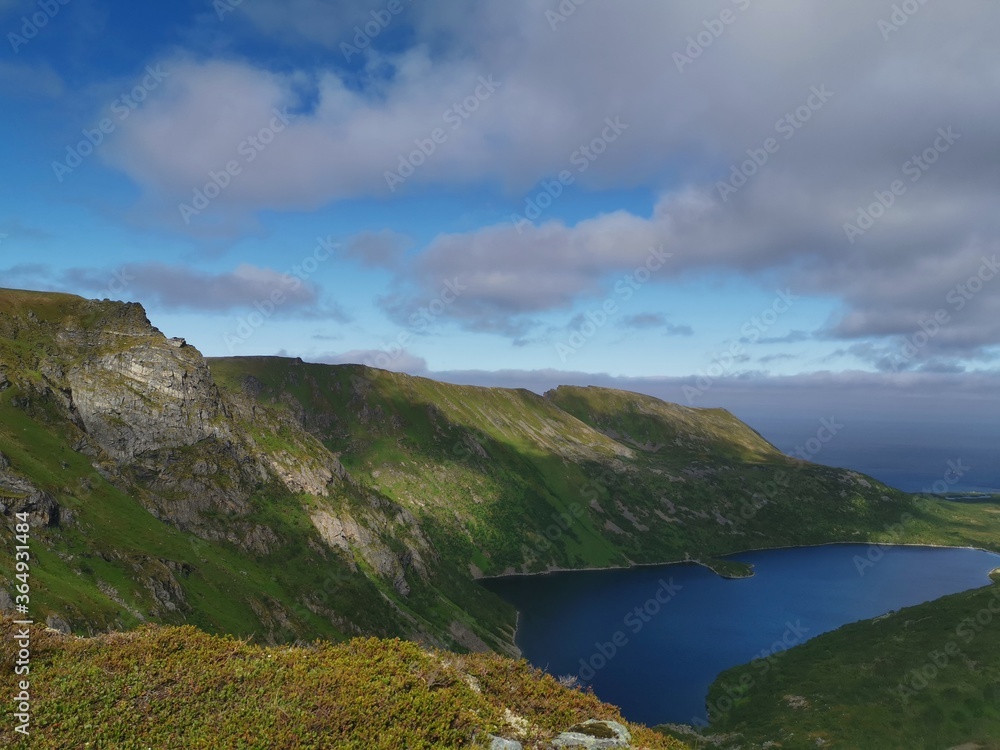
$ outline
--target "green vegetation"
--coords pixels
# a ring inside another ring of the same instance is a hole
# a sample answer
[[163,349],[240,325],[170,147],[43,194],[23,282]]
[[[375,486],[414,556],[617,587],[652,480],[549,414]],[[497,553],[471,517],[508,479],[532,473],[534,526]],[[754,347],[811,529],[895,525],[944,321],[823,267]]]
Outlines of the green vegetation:
[[[599,388],[560,387],[542,396],[523,390],[459,386],[358,366],[326,366],[268,357],[205,360],[191,347],[167,339],[150,325],[141,306],[0,289],[0,502],[7,525],[15,508],[32,510],[32,617],[58,616],[78,634],[127,629],[149,622],[194,625],[209,633],[238,635],[273,644],[365,636],[402,637],[429,647],[513,653],[515,610],[476,582],[477,576],[692,560],[730,577],[748,574],[748,568],[722,557],[741,550],[835,542],[928,543],[1000,550],[1000,506],[993,497],[954,498],[906,495],[863,475],[788,458],[725,410],[687,408],[638,394]],[[219,642],[192,631],[143,630],[134,642],[174,637],[215,648]],[[435,733],[494,726],[485,707],[474,719],[461,712],[449,729],[430,723]],[[980,717],[969,706],[940,720],[955,725]],[[0,576],[12,581],[12,560],[0,555]],[[70,647],[98,654],[102,639]],[[109,636],[107,643],[131,644],[130,636]],[[111,692],[90,707],[107,709]],[[440,740],[413,736],[413,747]]]
[[877,619],[851,624],[769,659],[728,670],[717,678],[709,694],[712,724],[703,734],[715,736],[716,743],[691,743],[695,747],[744,748],[834,748],[939,750],[958,746],[986,750],[1000,749],[1000,573],[994,573],[995,584],[898,611]]
[[[402,640],[356,639],[342,645],[319,642],[307,647],[262,647],[228,637],[210,636],[192,627],[145,626],[134,631],[83,639],[57,635],[37,627],[32,629],[31,724],[30,741],[16,735],[11,701],[4,700],[0,718],[5,746],[43,749],[90,746],[129,750],[133,748],[336,748],[371,750],[489,747],[491,733],[522,741],[526,747],[546,747],[554,735],[590,718],[624,722],[616,708],[602,703],[592,695],[562,687],[557,681],[523,662],[492,655],[464,655],[426,650]],[[628,725],[636,748],[671,750],[685,746],[639,725]],[[16,695],[12,659],[5,650],[0,689],[6,697]],[[9,619],[0,619],[0,636],[8,643],[17,629]]]

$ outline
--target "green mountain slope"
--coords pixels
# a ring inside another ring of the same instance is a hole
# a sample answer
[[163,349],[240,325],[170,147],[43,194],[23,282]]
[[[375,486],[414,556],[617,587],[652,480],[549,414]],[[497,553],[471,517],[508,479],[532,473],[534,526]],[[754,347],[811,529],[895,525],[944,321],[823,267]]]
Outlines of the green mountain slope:
[[[432,646],[513,652],[514,610],[475,582],[482,575],[710,558],[742,549],[834,541],[933,541],[997,546],[983,508],[923,502],[853,472],[814,465],[784,457],[751,429],[722,410],[683,408],[646,396],[596,388],[559,388],[543,397],[528,391],[457,386],[358,366],[324,366],[277,358],[204,359],[194,348],[153,328],[140,306],[0,289],[0,509],[9,524],[17,511],[32,513],[36,584],[32,600],[35,615],[84,633],[154,622],[196,624],[210,631],[249,635],[272,642],[363,634],[406,637]],[[0,558],[0,573],[10,578],[11,564]]]
[[667,456],[677,454],[682,462],[700,454],[711,461],[723,457],[748,463],[774,461],[783,458],[782,454],[755,431],[723,409],[696,409],[666,402],[640,394],[603,388],[562,386],[547,393],[546,397],[562,409],[610,437],[645,452],[662,452]]
[[875,620],[855,623],[816,638],[773,659],[728,670],[717,678],[708,697],[713,721],[707,732],[721,741],[706,747],[753,748],[836,748],[937,750],[956,747],[990,750],[1000,746],[1000,570],[993,585],[894,612]]
[[[0,513],[11,539],[18,513],[30,518],[31,575],[30,616],[65,631],[90,634],[151,623],[184,624],[273,644],[396,635],[432,648],[514,653],[515,611],[475,581],[484,575],[697,559],[731,570],[712,558],[743,549],[840,541],[915,542],[975,545],[1000,551],[996,506],[912,497],[857,473],[790,459],[725,411],[679,407],[650,397],[599,388],[559,388],[542,397],[529,391],[459,386],[357,366],[324,366],[277,358],[207,359],[181,339],[168,339],[150,324],[139,305],[0,289]],[[0,556],[0,610],[11,610],[15,569],[11,556]],[[231,647],[186,630],[180,639],[215,654]],[[556,716],[567,697],[526,687],[550,711]],[[64,654],[96,659],[104,640],[67,648]],[[479,726],[492,727],[496,709],[478,705]],[[81,705],[72,702],[67,726],[78,732]],[[395,656],[383,678],[391,682],[401,665]],[[515,670],[514,662],[498,662],[497,670]]]

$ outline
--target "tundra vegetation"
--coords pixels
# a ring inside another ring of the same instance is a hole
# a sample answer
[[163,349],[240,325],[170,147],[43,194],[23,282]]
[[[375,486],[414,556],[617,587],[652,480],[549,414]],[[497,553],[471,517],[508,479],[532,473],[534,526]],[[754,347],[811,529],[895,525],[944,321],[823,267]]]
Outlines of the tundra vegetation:
[[[561,387],[542,395],[523,390],[460,386],[354,365],[315,365],[292,359],[249,357],[206,360],[195,348],[152,327],[140,305],[86,300],[70,295],[0,290],[0,510],[11,532],[18,512],[31,518],[32,618],[82,636],[130,630],[145,624],[192,625],[208,633],[252,639],[271,646],[324,639],[337,644],[355,637],[403,638],[429,648],[514,655],[515,610],[476,582],[481,575],[697,560],[733,576],[749,572],[717,558],[738,550],[841,541],[970,545],[999,550],[995,505],[913,497],[857,473],[787,457],[725,410],[686,408],[634,393],[598,388]],[[0,574],[13,581],[13,556],[0,556]]]

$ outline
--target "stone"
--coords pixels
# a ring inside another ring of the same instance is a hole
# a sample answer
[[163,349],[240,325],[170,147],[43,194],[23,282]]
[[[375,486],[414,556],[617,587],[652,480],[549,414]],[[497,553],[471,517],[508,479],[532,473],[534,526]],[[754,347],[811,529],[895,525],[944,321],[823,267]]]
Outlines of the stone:
[[490,750],[522,750],[523,747],[521,743],[516,741],[507,739],[494,735],[489,735],[490,739],[491,739]]
[[0,516],[5,517],[8,524],[12,525],[16,523],[17,514],[27,513],[29,525],[34,528],[59,526],[60,521],[60,506],[50,494],[40,489],[26,479],[10,471],[9,461],[0,453]]
[[600,750],[606,748],[630,748],[631,737],[630,733],[626,727],[617,722],[605,720],[588,720],[572,727],[567,731],[560,734],[553,741],[553,746],[563,748],[585,748],[589,750]]
[[59,632],[68,636],[71,632],[71,628],[67,622],[57,615],[49,615],[46,619],[46,626],[51,629]]

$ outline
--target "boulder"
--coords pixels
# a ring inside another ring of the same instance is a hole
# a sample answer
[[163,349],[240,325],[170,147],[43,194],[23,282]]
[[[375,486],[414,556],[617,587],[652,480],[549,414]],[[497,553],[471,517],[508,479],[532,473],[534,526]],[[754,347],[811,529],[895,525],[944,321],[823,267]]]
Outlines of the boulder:
[[631,736],[627,728],[618,722],[603,720],[588,720],[572,727],[567,731],[562,733],[553,740],[553,746],[560,748],[585,748],[589,750],[597,750],[607,748],[630,748]]
[[494,735],[490,735],[491,742],[490,746],[490,750],[522,750],[523,746],[520,742],[499,737]]

